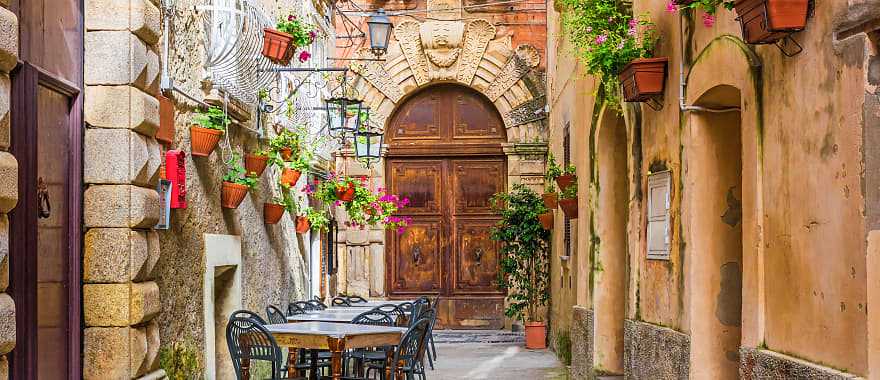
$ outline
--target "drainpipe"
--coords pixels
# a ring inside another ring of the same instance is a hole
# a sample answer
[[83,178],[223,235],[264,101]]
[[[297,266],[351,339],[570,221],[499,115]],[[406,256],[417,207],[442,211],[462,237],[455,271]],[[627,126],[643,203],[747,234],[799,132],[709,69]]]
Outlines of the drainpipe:
[[680,51],[682,55],[679,60],[679,75],[680,79],[679,84],[679,107],[682,112],[690,112],[688,111],[715,113],[738,112],[742,109],[739,106],[718,108],[713,108],[691,105],[687,105],[685,97],[685,92],[687,81],[684,71],[684,57],[683,53],[685,50],[685,42],[682,23],[683,23],[684,15],[682,11],[679,11],[679,29]]

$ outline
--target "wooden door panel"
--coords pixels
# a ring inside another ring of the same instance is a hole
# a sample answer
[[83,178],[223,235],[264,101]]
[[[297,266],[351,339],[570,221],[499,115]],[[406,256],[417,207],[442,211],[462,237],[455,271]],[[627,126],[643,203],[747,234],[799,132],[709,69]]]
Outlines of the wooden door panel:
[[409,198],[410,204],[403,210],[403,214],[412,216],[419,215],[439,215],[443,209],[442,189],[443,179],[443,160],[419,160],[417,161],[389,161],[389,174],[390,184],[389,189],[391,193]]
[[504,160],[497,159],[495,160],[458,160],[452,161],[453,172],[454,204],[456,215],[470,214],[491,215],[490,198],[493,194],[504,191],[506,173]]
[[442,139],[440,118],[441,114],[441,100],[437,94],[429,94],[428,96],[418,97],[409,102],[398,111],[394,126],[390,131],[389,139],[402,140],[438,140]]
[[504,139],[504,134],[503,128],[500,122],[494,115],[494,106],[485,99],[473,97],[468,94],[458,94],[455,98],[453,105],[453,139],[480,139],[493,138]]
[[412,294],[439,293],[442,289],[443,258],[442,249],[442,230],[440,221],[414,220],[401,236],[391,231],[391,251],[397,253],[392,256],[392,266],[391,270],[392,280],[391,294]]
[[498,243],[490,239],[490,231],[496,221],[492,219],[456,219],[455,237],[457,241],[452,269],[454,273],[453,282],[453,294],[476,294],[481,293],[500,294],[496,284],[499,268]]

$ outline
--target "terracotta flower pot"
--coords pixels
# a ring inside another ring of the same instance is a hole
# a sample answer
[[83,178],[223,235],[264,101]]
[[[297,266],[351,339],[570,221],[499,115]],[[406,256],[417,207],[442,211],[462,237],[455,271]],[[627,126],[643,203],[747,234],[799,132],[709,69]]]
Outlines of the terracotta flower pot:
[[354,185],[350,184],[346,187],[344,186],[336,188],[336,193],[338,200],[345,202],[352,201],[355,195],[355,190]]
[[293,36],[270,28],[264,28],[263,49],[262,54],[272,62],[286,66],[289,64],[295,50],[292,46]]
[[223,182],[221,197],[221,204],[223,208],[235,209],[241,204],[248,191],[248,187],[243,185],[229,182]]
[[555,180],[557,184],[561,191],[563,191],[573,184],[577,179],[576,175],[568,174],[564,175],[558,176]]
[[301,175],[301,171],[287,168],[282,171],[282,173],[279,182],[284,185],[291,186],[295,185],[299,179]]
[[527,349],[546,349],[546,324],[543,322],[526,322],[525,327],[526,342],[525,344]]
[[553,229],[554,223],[554,216],[553,212],[548,212],[546,213],[540,214],[539,213],[538,218],[542,226],[545,230],[549,230]]
[[296,219],[296,232],[301,234],[309,231],[310,229],[310,224],[309,220],[305,217],[299,215]]
[[292,148],[287,147],[279,150],[279,153],[281,157],[284,161],[290,161],[290,160],[292,156]]
[[224,131],[213,129],[204,128],[194,125],[190,127],[191,137],[191,147],[192,151],[190,155],[203,157],[208,156],[216,147]]
[[245,167],[246,171],[249,175],[252,174],[256,176],[261,176],[267,165],[268,156],[264,155],[247,154],[245,157]]
[[558,193],[554,192],[550,193],[544,193],[542,194],[542,198],[546,208],[550,209],[548,210],[553,210],[557,208],[558,204]]
[[623,90],[624,98],[625,102],[642,102],[659,95],[662,95],[664,91],[668,60],[665,56],[656,58],[642,58],[633,60],[620,72],[619,77]]
[[278,223],[283,215],[284,215],[285,209],[283,205],[271,203],[264,203],[264,209],[263,207],[264,217],[264,222],[267,224],[274,224]]
[[735,2],[735,7],[741,27],[744,41],[751,44],[764,44],[776,42],[792,32],[803,30],[806,24],[809,7],[809,0],[740,0]]
[[578,198],[565,199],[561,199],[558,201],[560,207],[563,211],[566,216],[572,219],[576,219],[578,216]]

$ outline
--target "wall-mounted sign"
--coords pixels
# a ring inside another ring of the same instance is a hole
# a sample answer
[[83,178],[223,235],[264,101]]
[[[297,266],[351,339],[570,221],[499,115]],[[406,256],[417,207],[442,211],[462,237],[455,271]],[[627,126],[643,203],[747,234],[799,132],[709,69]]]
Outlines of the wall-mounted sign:
[[186,193],[186,168],[185,153],[180,150],[168,150],[165,155],[166,162],[165,163],[166,177],[171,183],[171,192],[170,209],[176,209],[187,208]]
[[157,190],[161,204],[160,207],[160,212],[158,222],[154,229],[165,230],[170,228],[170,207],[172,196],[172,182],[165,179],[160,179],[157,186]]

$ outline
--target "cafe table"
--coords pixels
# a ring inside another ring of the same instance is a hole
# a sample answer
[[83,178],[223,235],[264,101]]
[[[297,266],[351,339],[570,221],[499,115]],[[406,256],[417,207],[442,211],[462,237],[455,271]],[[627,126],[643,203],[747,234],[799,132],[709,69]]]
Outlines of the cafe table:
[[[398,344],[402,336],[408,330],[404,328],[368,325],[359,325],[347,323],[313,322],[302,322],[298,323],[274,324],[265,326],[279,345],[289,347],[288,364],[290,369],[295,367],[297,348],[316,350],[329,350],[331,354],[331,378],[335,380],[341,380],[343,367],[342,354],[347,349],[382,347],[390,347]],[[393,360],[393,350],[386,350],[389,363]],[[391,379],[390,368],[386,368],[386,379]]]
[[362,311],[358,311],[354,312],[345,313],[339,312],[322,312],[298,314],[286,317],[288,322],[292,323],[309,322],[318,322],[341,323],[349,323],[356,317],[362,313]]

